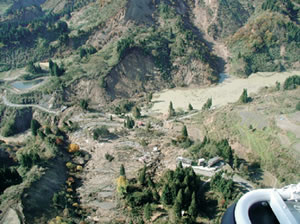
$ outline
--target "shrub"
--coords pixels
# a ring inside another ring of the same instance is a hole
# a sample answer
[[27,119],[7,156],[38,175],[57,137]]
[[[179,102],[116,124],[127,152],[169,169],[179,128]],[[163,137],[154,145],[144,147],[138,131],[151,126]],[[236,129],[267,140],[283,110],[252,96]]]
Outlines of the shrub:
[[94,140],[96,140],[100,137],[104,138],[105,137],[109,137],[110,135],[110,133],[107,127],[108,126],[102,126],[99,128],[97,128],[93,130],[93,136]]
[[114,158],[114,157],[108,153],[105,154],[105,159],[109,161],[110,163]]
[[79,103],[80,107],[85,110],[87,110],[88,106],[88,101],[85,99],[81,99]]
[[288,77],[285,81],[283,86],[284,90],[289,90],[297,88],[298,85],[300,85],[300,76],[298,75],[293,75],[295,76]]

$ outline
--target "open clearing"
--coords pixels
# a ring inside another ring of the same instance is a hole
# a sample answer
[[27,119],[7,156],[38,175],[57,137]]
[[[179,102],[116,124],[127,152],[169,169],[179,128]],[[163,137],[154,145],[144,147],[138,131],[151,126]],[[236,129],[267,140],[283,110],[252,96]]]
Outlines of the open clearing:
[[266,87],[274,86],[277,81],[283,83],[286,78],[290,76],[299,74],[299,71],[291,71],[293,72],[273,73],[275,72],[257,73],[253,74],[247,79],[238,78],[230,76],[221,83],[213,87],[201,88],[177,88],[169,90],[165,90],[161,92],[154,95],[153,100],[154,104],[151,110],[155,113],[161,113],[166,114],[168,110],[169,103],[171,100],[175,109],[184,108],[182,109],[187,109],[189,103],[191,103],[194,109],[201,109],[203,105],[207,100],[208,98],[212,98],[212,107],[219,107],[231,103],[236,102],[239,98],[244,88],[248,89],[248,95],[252,93],[257,93],[261,88]]

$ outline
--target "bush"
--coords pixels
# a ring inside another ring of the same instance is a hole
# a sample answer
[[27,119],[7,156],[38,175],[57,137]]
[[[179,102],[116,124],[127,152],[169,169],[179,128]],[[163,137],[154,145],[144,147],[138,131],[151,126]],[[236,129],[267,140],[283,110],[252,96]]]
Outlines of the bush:
[[79,103],[80,107],[85,110],[87,110],[88,106],[88,101],[85,99],[81,99]]
[[295,76],[288,77],[285,81],[283,86],[284,90],[287,90],[296,89],[299,84],[300,86],[300,76],[298,75],[293,75]]
[[105,159],[109,161],[110,163],[114,158],[114,157],[108,153],[105,154]]
[[102,126],[99,128],[97,128],[93,130],[93,136],[94,140],[96,140],[100,137],[104,138],[105,137],[109,137],[110,135],[110,133],[107,127],[108,126]]

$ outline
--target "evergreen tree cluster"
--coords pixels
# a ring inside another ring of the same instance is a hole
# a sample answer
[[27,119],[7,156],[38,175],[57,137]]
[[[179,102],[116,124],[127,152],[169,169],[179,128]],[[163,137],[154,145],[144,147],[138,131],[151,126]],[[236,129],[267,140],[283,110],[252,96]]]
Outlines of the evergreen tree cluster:
[[209,110],[211,108],[212,104],[212,98],[208,98],[205,104],[203,105],[202,110]]
[[80,58],[87,57],[88,55],[95,54],[97,52],[96,48],[92,47],[94,46],[90,46],[85,48],[83,47],[81,47],[79,51],[79,54]]
[[177,218],[181,218],[182,211],[188,212],[188,217],[194,220],[197,216],[200,209],[201,202],[202,198],[201,187],[202,183],[199,177],[198,178],[191,167],[183,168],[181,164],[179,164],[175,171],[168,170],[164,177],[161,181],[163,184],[161,199],[162,204],[166,207],[172,207],[175,214]]
[[192,156],[196,159],[203,157],[206,158],[214,158],[212,157],[218,156],[222,157],[225,161],[231,165],[233,165],[233,152],[231,147],[229,144],[227,139],[224,139],[220,141],[216,141],[208,138],[205,136],[202,142],[200,143],[195,144],[189,148],[189,151]]
[[227,199],[227,201],[232,198],[234,190],[234,183],[231,177],[227,179],[228,178],[223,177],[224,173],[225,172],[217,172],[213,177],[210,182],[210,188],[218,192],[222,193],[223,196],[226,201]]
[[130,117],[128,116],[127,116],[125,121],[124,119],[124,127],[129,128],[127,129],[132,129],[134,127],[135,123],[135,121]]
[[43,73],[42,72],[42,70],[40,66],[38,65],[33,65],[35,64],[31,61],[32,62],[29,62],[26,68],[27,71],[33,74]]
[[[152,212],[151,204],[163,204],[166,210],[173,210],[177,219],[181,219],[183,210],[187,215],[184,220],[194,221],[199,213],[201,201],[203,197],[201,191],[202,182],[199,177],[197,177],[192,168],[183,168],[181,164],[174,170],[176,171],[168,170],[162,178],[156,183],[151,178],[145,165],[139,172],[137,179],[128,180],[128,184],[125,191],[123,191],[125,202],[132,210],[137,212],[139,211],[143,212],[145,220],[150,220]],[[120,176],[125,176],[125,171],[124,166],[121,166],[120,171]],[[157,193],[161,191],[161,196]]]
[[240,97],[240,102],[244,103],[248,103],[250,100],[250,98],[248,96],[247,89],[244,89],[242,95]]
[[50,59],[49,61],[49,65],[50,73],[52,76],[59,76],[63,75],[65,71],[63,67],[59,67],[57,64]]
[[288,77],[285,81],[283,85],[284,90],[289,90],[296,89],[298,85],[299,87],[300,83],[300,76],[298,75],[293,75],[295,76]]
[[[147,172],[147,169],[145,165],[142,170],[141,169],[138,175],[138,181],[134,180],[129,181],[129,183],[127,186],[125,196],[125,202],[133,209],[139,209],[140,207],[145,205],[149,203],[159,203],[159,199],[160,197],[156,188],[156,184],[153,181],[150,176]],[[121,166],[120,173],[121,177],[124,172],[126,171],[123,171]]]

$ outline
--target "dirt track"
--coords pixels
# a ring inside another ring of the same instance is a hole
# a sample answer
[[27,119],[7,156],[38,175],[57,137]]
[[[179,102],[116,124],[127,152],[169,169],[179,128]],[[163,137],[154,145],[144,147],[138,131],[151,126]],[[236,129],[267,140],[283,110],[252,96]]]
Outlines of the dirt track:
[[293,72],[273,73],[257,73],[250,76],[249,78],[245,79],[233,77],[230,77],[226,79],[221,83],[213,87],[203,88],[177,88],[163,91],[154,95],[153,99],[154,105],[151,112],[167,114],[169,103],[171,100],[175,109],[182,108],[186,110],[190,102],[195,109],[201,109],[206,100],[211,97],[212,101],[213,107],[219,107],[231,103],[236,102],[239,98],[244,88],[248,89],[248,95],[252,93],[258,92],[261,88],[266,86],[270,87],[275,85],[276,81],[283,83],[286,78],[292,75],[300,74],[300,72],[294,71]]

